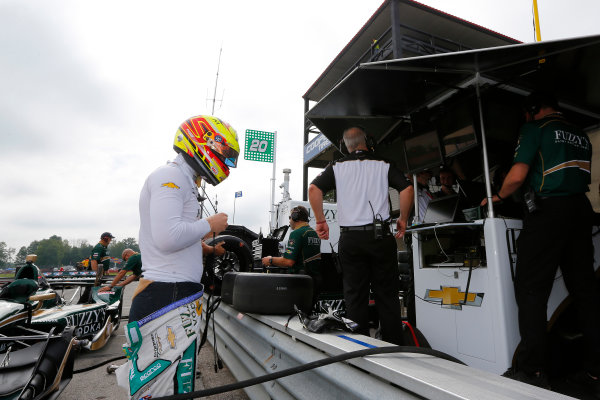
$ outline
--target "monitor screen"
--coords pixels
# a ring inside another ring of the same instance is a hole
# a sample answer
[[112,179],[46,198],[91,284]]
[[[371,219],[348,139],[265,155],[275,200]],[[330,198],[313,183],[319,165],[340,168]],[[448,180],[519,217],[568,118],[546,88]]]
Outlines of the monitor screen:
[[278,228],[273,231],[272,237],[278,240],[278,241],[282,241],[284,238],[286,234],[289,227],[289,225],[285,225],[283,226]]
[[440,223],[453,222],[456,213],[459,197],[458,195],[450,195],[431,200],[428,205],[423,220],[424,223]]
[[408,172],[417,172],[421,170],[443,164],[440,142],[436,131],[432,130],[427,132],[405,140],[404,145]]
[[463,127],[443,136],[442,140],[445,156],[450,157],[458,154],[476,145],[477,144],[476,133],[473,124],[468,125]]

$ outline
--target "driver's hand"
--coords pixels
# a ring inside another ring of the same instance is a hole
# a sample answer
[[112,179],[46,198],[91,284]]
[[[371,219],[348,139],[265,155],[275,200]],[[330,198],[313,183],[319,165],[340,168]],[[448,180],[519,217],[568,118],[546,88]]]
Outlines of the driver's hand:
[[221,241],[214,246],[214,255],[217,256],[221,256],[225,254],[226,250],[222,247],[225,243],[224,241]]
[[219,213],[210,216],[205,219],[210,223],[211,232],[218,234],[226,229],[228,225],[227,221],[228,217],[227,214],[223,213]]
[[103,287],[98,290],[98,293],[108,291],[110,290],[110,286],[105,286]]

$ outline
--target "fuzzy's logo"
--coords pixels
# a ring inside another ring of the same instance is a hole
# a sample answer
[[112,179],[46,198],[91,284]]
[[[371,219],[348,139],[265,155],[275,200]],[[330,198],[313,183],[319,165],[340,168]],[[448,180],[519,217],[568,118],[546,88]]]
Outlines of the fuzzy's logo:
[[180,313],[181,322],[187,337],[191,337],[196,334],[197,329],[198,321],[200,314],[198,314],[198,310],[197,306],[193,303],[189,303],[184,306],[185,310]]
[[75,332],[75,336],[81,336],[87,334],[94,333],[101,330],[103,322],[105,321],[106,315],[106,310],[103,308],[83,312],[67,316],[66,317],[67,326],[71,326],[76,327]]
[[172,182],[167,182],[169,183],[164,183],[160,186],[164,187],[176,189],[180,189],[181,188]]

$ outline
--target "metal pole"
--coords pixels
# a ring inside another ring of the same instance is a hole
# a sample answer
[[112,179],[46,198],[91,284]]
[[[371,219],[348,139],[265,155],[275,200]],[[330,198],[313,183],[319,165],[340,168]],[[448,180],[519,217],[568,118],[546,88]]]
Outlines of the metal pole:
[[237,195],[235,195],[234,200],[234,204],[233,219],[233,224],[235,224],[235,215],[236,205]]
[[[200,202],[201,206],[200,213],[200,218],[202,219],[204,216],[204,203],[205,199]],[[203,194],[203,199],[206,193],[205,190],[205,188],[206,183],[203,179],[201,186],[201,187]]]
[[418,191],[418,184],[416,174],[413,174],[413,178],[414,196],[414,200],[415,214],[414,212],[415,217],[415,221],[420,221],[421,223],[421,217],[422,217],[419,213]]
[[274,138],[273,161],[272,181],[271,202],[271,207],[270,214],[271,212],[270,224],[271,232],[276,228],[275,213],[275,191],[276,169],[276,160],[277,138],[277,130],[274,133]]
[[[310,121],[306,118],[306,114],[309,109],[309,100],[304,98],[304,125],[303,150],[308,142],[310,127]],[[304,163],[303,159],[303,178],[302,191],[303,201],[308,201],[308,165]]]
[[391,13],[392,37],[393,55],[395,59],[403,58],[402,41],[403,36],[401,30],[401,10],[400,12],[401,5],[399,0],[392,0],[390,4],[391,4]]
[[535,37],[537,42],[541,42],[541,33],[540,26],[538,9],[537,4],[537,0],[533,0],[534,23],[535,31]]
[[479,82],[481,73],[477,72],[475,82],[476,94],[478,106],[480,123],[481,134],[482,138],[482,147],[484,167],[484,172],[486,188],[486,193],[488,208],[488,218],[494,218],[494,212],[492,198],[491,182],[490,175],[488,158],[487,151],[487,147],[484,123],[483,117],[482,102],[481,100]]
[[211,115],[215,116],[214,115],[214,110],[215,106],[216,98],[217,87],[219,74],[220,66],[220,62],[222,51],[222,46],[221,46],[219,54],[218,62],[218,66],[216,75],[216,79],[215,84],[213,98]]

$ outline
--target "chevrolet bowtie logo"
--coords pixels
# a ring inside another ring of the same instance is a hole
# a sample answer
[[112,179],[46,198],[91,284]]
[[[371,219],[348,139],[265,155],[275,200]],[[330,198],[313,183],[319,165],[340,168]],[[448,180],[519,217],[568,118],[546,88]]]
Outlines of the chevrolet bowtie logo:
[[167,329],[167,339],[169,343],[171,348],[174,349],[176,348],[176,336],[174,332],[173,331],[172,327],[168,326]]
[[461,292],[459,287],[451,287],[441,286],[440,290],[426,289],[425,301],[439,303],[443,308],[447,308],[461,310],[463,305],[474,306],[480,307],[483,299],[484,293],[468,292],[470,293]]
[[172,182],[167,182],[169,183],[164,183],[160,186],[165,187],[177,189],[179,189],[181,188]]

